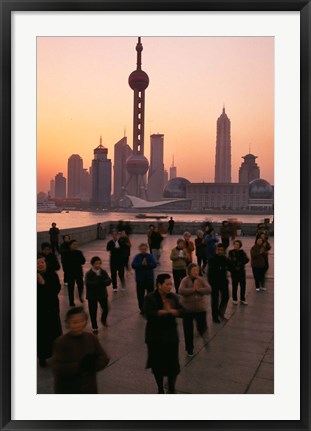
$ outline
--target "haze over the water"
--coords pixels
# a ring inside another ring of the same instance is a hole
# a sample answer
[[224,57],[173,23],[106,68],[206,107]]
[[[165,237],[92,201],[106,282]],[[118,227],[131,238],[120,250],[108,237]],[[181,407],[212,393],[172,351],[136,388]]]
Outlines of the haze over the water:
[[[146,91],[145,130],[145,155],[150,160],[150,133],[164,133],[164,167],[169,170],[173,154],[178,175],[186,178],[193,182],[214,182],[215,164],[216,122],[224,106],[231,121],[232,181],[237,181],[241,157],[250,152],[259,157],[257,161],[261,171],[260,176],[273,184],[274,154],[274,39],[270,37],[143,37],[142,68],[148,73],[150,84]],[[37,37],[37,93],[38,191],[49,191],[49,182],[60,171],[67,177],[67,160],[70,155],[78,154],[83,158],[84,168],[89,168],[93,155],[93,149],[98,146],[101,134],[113,166],[113,145],[126,134],[128,143],[132,147],[133,93],[128,84],[128,76],[136,67],[136,37]]]

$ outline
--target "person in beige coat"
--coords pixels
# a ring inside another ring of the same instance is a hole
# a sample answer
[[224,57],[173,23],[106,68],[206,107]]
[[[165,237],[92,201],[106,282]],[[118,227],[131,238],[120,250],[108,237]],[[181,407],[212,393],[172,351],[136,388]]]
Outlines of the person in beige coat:
[[187,269],[188,275],[184,278],[182,280],[179,287],[179,294],[181,298],[181,303],[186,311],[183,317],[183,326],[186,350],[189,357],[193,356],[194,343],[193,342],[193,334],[194,330],[193,326],[193,322],[195,319],[197,329],[200,335],[204,336],[207,330],[206,313],[207,305],[205,296],[211,293],[211,288],[208,284],[205,278],[201,277],[199,274],[199,266],[193,263],[190,263]]
[[172,269],[175,289],[177,294],[181,280],[187,275],[186,269],[191,260],[188,252],[185,246],[185,242],[183,238],[179,238],[177,241],[177,246],[171,250],[170,259],[172,262]]

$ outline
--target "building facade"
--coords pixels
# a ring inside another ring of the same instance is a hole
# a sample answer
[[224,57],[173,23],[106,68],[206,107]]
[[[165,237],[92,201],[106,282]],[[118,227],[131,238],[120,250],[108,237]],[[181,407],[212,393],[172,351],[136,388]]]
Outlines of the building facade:
[[55,177],[55,198],[62,199],[66,198],[66,179],[63,175],[63,173],[58,173]]
[[74,154],[69,157],[68,162],[68,170],[67,179],[68,183],[67,198],[79,198],[81,191],[81,186],[83,171],[83,160],[78,154]]
[[223,107],[223,111],[217,121],[216,151],[215,162],[215,183],[231,183],[231,123]]
[[150,136],[150,165],[148,173],[148,199],[152,201],[156,201],[163,198],[164,178],[164,165],[163,161],[164,155],[164,135],[158,133]]
[[239,169],[239,183],[244,184],[248,184],[252,181],[260,178],[260,169],[256,162],[257,157],[252,154],[248,154],[242,157],[244,161]]
[[100,145],[94,149],[94,158],[92,162],[92,198],[91,202],[93,207],[102,209],[111,208],[111,160],[107,158],[108,153],[108,149],[102,145],[102,138],[100,138]]
[[133,153],[130,147],[127,143],[127,137],[123,137],[122,139],[117,142],[114,146],[114,164],[113,168],[114,174],[114,183],[113,191],[114,205],[118,207],[118,202],[121,197],[126,186],[130,194],[131,191],[131,187],[129,183],[130,176],[126,168],[126,161]]

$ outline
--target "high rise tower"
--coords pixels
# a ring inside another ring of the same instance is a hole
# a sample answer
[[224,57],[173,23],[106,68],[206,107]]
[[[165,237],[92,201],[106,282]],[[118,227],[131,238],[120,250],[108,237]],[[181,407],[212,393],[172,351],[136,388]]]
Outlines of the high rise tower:
[[127,137],[125,136],[117,142],[114,146],[114,189],[113,193],[114,199],[114,205],[118,207],[118,202],[122,195],[123,191],[127,184],[127,190],[130,195],[131,193],[131,186],[128,182],[129,178],[129,174],[126,168],[126,161],[132,154],[132,150],[127,143]]
[[66,198],[66,179],[63,175],[63,173],[58,173],[55,177],[55,198],[64,199]]
[[164,179],[164,165],[163,161],[164,149],[164,135],[158,133],[150,136],[150,166],[148,174],[148,199],[155,201],[163,199]]
[[107,158],[108,153],[108,149],[102,145],[102,137],[100,137],[100,145],[94,149],[94,158],[92,161],[92,206],[99,208],[110,208],[111,204],[111,160]]
[[74,154],[69,157],[68,162],[67,187],[68,185],[67,196],[69,198],[76,198],[80,197],[81,189],[81,180],[83,169],[83,160],[78,154]]
[[225,106],[222,113],[217,121],[216,153],[215,162],[215,183],[231,183],[231,131],[230,133],[231,125],[230,120],[225,112]]
[[175,165],[174,164],[174,156],[173,154],[172,162],[172,166],[170,167],[169,174],[170,172],[169,178],[170,180],[176,178],[177,176],[177,169]]
[[126,164],[127,170],[130,176],[129,182],[134,183],[135,196],[145,199],[147,198],[145,175],[147,172],[149,165],[147,158],[144,155],[144,124],[145,102],[145,90],[149,84],[149,77],[141,68],[141,54],[143,49],[140,36],[136,45],[137,57],[137,69],[131,73],[128,80],[130,86],[134,92],[133,121],[133,154],[127,159]]

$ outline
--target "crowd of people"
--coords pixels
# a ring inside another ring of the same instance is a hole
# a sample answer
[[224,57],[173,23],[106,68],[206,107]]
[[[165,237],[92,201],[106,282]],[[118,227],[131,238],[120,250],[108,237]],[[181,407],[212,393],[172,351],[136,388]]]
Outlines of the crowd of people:
[[[37,353],[40,366],[46,367],[48,358],[52,357],[52,368],[54,375],[55,393],[97,393],[96,372],[104,368],[109,362],[108,356],[98,341],[97,306],[101,309],[101,324],[106,328],[109,306],[107,287],[112,286],[113,293],[117,293],[119,286],[126,291],[126,274],[134,272],[139,313],[147,320],[145,338],[148,353],[147,368],[151,368],[160,394],[164,393],[163,378],[167,376],[169,393],[175,393],[175,382],[180,370],[178,354],[178,335],[176,318],[182,319],[186,353],[191,358],[194,354],[194,322],[200,336],[207,340],[207,296],[211,295],[212,321],[217,324],[227,320],[225,314],[229,299],[229,273],[231,277],[233,306],[238,304],[238,287],[241,305],[246,307],[246,282],[245,267],[250,261],[257,293],[265,290],[265,276],[269,266],[269,249],[268,232],[264,224],[258,224],[254,245],[250,248],[250,260],[243,248],[242,240],[236,239],[236,233],[229,229],[228,223],[224,220],[218,235],[209,221],[202,229],[197,231],[196,238],[192,241],[190,232],[184,232],[170,251],[171,273],[158,273],[156,279],[154,270],[161,265],[161,252],[165,242],[163,233],[153,224],[149,225],[146,241],[141,243],[137,254],[131,259],[131,243],[128,231],[112,229],[111,236],[106,245],[106,250],[109,254],[109,271],[102,268],[102,259],[98,256],[93,256],[90,261],[90,269],[84,274],[83,267],[86,261],[77,241],[63,234],[63,243],[58,243],[59,230],[54,222],[50,231],[50,243],[43,242],[37,258]],[[59,310],[59,295],[61,284],[57,273],[62,264],[64,285],[68,292],[69,308],[66,318],[68,332],[63,336]],[[85,332],[89,316],[91,321],[92,333]],[[80,306],[75,305],[75,285],[77,287]],[[86,289],[87,313],[84,307],[84,285]],[[233,247],[228,250],[231,238]],[[168,225],[172,232],[172,222]]]

